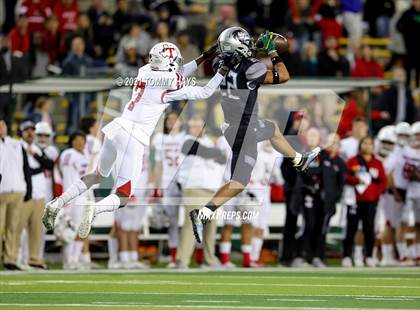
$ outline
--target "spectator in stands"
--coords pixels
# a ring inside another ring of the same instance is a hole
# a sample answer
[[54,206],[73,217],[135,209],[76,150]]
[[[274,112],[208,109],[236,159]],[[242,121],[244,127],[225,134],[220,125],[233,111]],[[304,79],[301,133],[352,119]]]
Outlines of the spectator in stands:
[[349,76],[349,64],[346,58],[338,54],[338,40],[333,36],[331,36],[326,39],[325,44],[325,48],[319,53],[318,58],[318,74],[322,76],[334,76],[338,77],[343,76]]
[[50,112],[50,100],[48,97],[40,96],[36,101],[34,106],[34,110],[28,115],[28,119],[32,121],[36,124],[39,122],[44,122],[48,124],[53,131],[54,127],[54,123]]
[[227,29],[227,28],[235,26],[239,26],[238,21],[237,23],[236,16],[235,7],[231,5],[225,4],[220,6],[219,11],[218,18],[216,22],[216,32],[214,35],[214,39],[217,40],[217,38],[223,30]]
[[116,1],[117,5],[117,9],[113,15],[113,24],[116,30],[121,34],[123,33],[125,26],[130,25],[128,24],[134,23],[135,19],[134,15],[129,11],[128,0],[118,0]]
[[307,76],[317,76],[318,74],[318,60],[317,55],[318,53],[316,44],[313,42],[310,41],[306,42],[304,46],[304,50],[302,62],[302,75]]
[[97,55],[102,58],[106,58],[109,54],[111,47],[114,43],[114,30],[112,17],[105,11],[101,11],[103,12],[98,16],[97,22],[93,22],[93,26],[95,49]]
[[30,189],[27,191],[22,209],[22,213],[20,219],[18,231],[19,236],[26,228],[28,232],[29,252],[29,266],[38,269],[47,269],[46,265],[40,258],[40,250],[42,230],[42,217],[44,209],[46,193],[46,180],[44,172],[46,170],[52,171],[55,162],[48,158],[34,142],[35,136],[35,124],[29,120],[25,120],[19,127],[19,132],[21,136],[21,143],[27,154],[31,178],[29,185]]
[[[336,208],[336,204],[340,201],[342,194],[345,181],[346,169],[346,165],[343,159],[338,156],[340,145],[340,137],[334,133],[328,136],[327,148],[322,151],[318,159],[302,175],[304,185],[303,189],[304,205],[303,211],[305,223],[304,234],[302,238],[302,243],[303,257],[305,257],[306,261],[316,267],[326,267],[324,261],[326,242],[326,235],[328,231],[330,218],[335,214]],[[315,146],[319,146],[321,142],[321,132],[314,128],[310,128],[307,132],[306,138],[308,147]]]
[[373,122],[374,128],[377,131],[384,126],[393,124],[397,124],[401,122],[407,122],[410,124],[414,123],[418,118],[420,116],[416,107],[415,104],[411,89],[405,86],[406,77],[404,69],[400,67],[398,67],[393,70],[393,78],[397,83],[386,89],[380,96],[373,106],[372,117],[376,122]]
[[31,78],[42,78],[47,76],[48,72],[47,68],[49,64],[49,56],[48,52],[45,47],[43,33],[39,32],[33,32],[32,37],[31,48],[29,52],[29,58],[31,69]]
[[[190,211],[206,201],[210,197],[220,184],[224,170],[220,164],[226,163],[226,158],[221,150],[215,147],[213,141],[204,133],[204,121],[199,117],[195,116],[188,123],[189,129],[182,147],[181,152],[186,156],[181,165],[178,175],[178,181],[182,189],[182,193],[185,209],[185,220],[179,237],[178,246],[176,253],[177,268],[188,268],[194,249],[196,242],[192,233],[192,225],[188,215]],[[204,228],[204,238],[203,243],[205,264],[211,266],[216,266],[220,264],[215,255],[215,249],[216,221],[212,220],[207,222]]]
[[21,270],[17,263],[20,236],[19,229],[19,220],[22,215],[22,209],[23,201],[26,191],[26,183],[25,172],[28,164],[26,154],[19,142],[14,140],[8,136],[8,129],[4,118],[0,118],[0,258],[5,269],[12,270]]
[[419,59],[420,51],[420,16],[420,0],[412,0],[412,6],[406,11],[402,15],[397,24],[397,28],[403,36],[407,54],[406,60],[404,65],[405,67],[407,79],[406,80],[406,85],[410,86],[412,70],[415,72],[415,86],[420,88],[420,57]]
[[49,60],[50,64],[56,64],[60,60],[61,56],[61,52],[64,45],[62,39],[62,35],[59,31],[59,23],[58,19],[54,14],[47,19],[45,24],[44,41],[45,47],[49,54]]
[[[185,62],[187,62],[191,60],[196,58],[200,53],[196,45],[194,45],[191,41],[191,39],[187,30],[186,30],[179,32],[176,36],[176,44],[178,47],[183,57]],[[194,75],[198,77],[203,77],[203,67],[199,67]]]
[[394,15],[395,11],[395,5],[394,0],[366,0],[364,6],[364,20],[368,23],[369,27],[369,35],[372,37],[377,37],[384,38],[389,36],[389,32],[390,18]]
[[17,19],[16,26],[12,29],[8,35],[11,43],[12,61],[12,80],[16,81],[20,81],[24,80],[28,78],[30,73],[29,70],[29,59],[28,55],[30,47],[30,35],[28,31],[28,18],[24,15],[20,14]]
[[[82,77],[87,75],[87,70],[93,66],[93,62],[91,58],[85,54],[85,44],[83,38],[77,36],[72,39],[71,46],[71,51],[67,57],[63,62],[63,74],[66,75],[76,77]],[[67,123],[67,132],[71,132],[75,130],[77,126],[78,121],[82,115],[84,115],[86,111],[80,111],[80,100],[82,99],[79,94],[69,94],[68,98],[70,102],[69,107]],[[89,102],[88,103],[89,98],[86,98],[86,100],[83,104],[83,108],[87,111]]]
[[363,45],[360,50],[360,56],[356,58],[355,65],[351,73],[351,77],[364,78],[384,78],[384,71],[382,66],[377,63],[373,55],[373,51],[369,45]]
[[363,8],[363,4],[361,0],[340,0],[343,19],[343,24],[347,32],[349,40],[349,47],[356,42],[359,42],[363,34],[362,18]]
[[403,37],[401,33],[397,28],[397,24],[403,12],[397,11],[391,19],[390,22],[390,31],[389,42],[387,47],[391,52],[391,58],[384,68],[386,72],[391,70],[395,64],[402,66],[406,52],[406,50]]
[[18,9],[20,13],[28,17],[28,29],[29,33],[40,32],[44,32],[44,24],[46,20],[52,13],[52,11],[48,1],[36,0],[23,0],[20,5]]
[[99,23],[99,20],[102,15],[109,15],[108,11],[104,8],[103,1],[104,0],[92,0],[88,10],[87,13],[88,16],[93,25],[95,25]]
[[[155,31],[154,36],[150,44],[152,46],[160,42],[175,42],[175,39],[171,34],[169,26],[166,22],[159,22],[156,27]],[[184,57],[183,55],[184,59],[187,59]]]
[[124,61],[124,51],[126,50],[126,46],[129,42],[133,41],[135,42],[137,51],[140,56],[144,58],[147,56],[151,47],[151,38],[149,34],[145,31],[137,24],[131,24],[129,28],[128,33],[121,38],[118,48],[116,56],[116,62],[120,62]]
[[302,64],[301,53],[296,39],[294,34],[291,32],[287,32],[286,35],[285,35],[289,43],[289,49],[281,55],[287,65],[287,68],[291,76],[296,76],[301,75],[302,69]]
[[136,46],[136,42],[133,40],[128,42],[125,46],[126,50],[125,49],[124,60],[119,62],[115,66],[115,72],[123,78],[128,77],[136,77],[138,73],[138,69],[145,64],[144,63],[142,57],[138,54]]
[[53,13],[59,18],[60,31],[64,34],[70,33],[76,30],[77,26],[77,20],[80,13],[77,4],[77,0],[60,0],[55,2],[56,3],[53,9]]
[[290,12],[289,22],[287,22],[289,30],[293,32],[297,38],[299,47],[302,47],[305,42],[312,38],[312,34],[315,29],[315,21],[314,17],[318,12],[321,4],[321,0],[299,0],[301,1],[288,0]]
[[[94,37],[94,33],[90,18],[89,18],[88,14],[84,13],[81,13],[78,18],[77,23],[77,27],[75,31],[68,37],[66,41],[71,42],[74,36],[78,36],[82,38],[85,44],[85,53],[91,57],[95,57],[97,54],[95,50],[94,42],[95,38]],[[70,46],[70,44],[66,42],[66,46]]]
[[321,33],[322,46],[325,46],[325,41],[327,37],[333,36],[338,40],[342,35],[342,26],[340,21],[339,23],[339,13],[340,13],[338,5],[337,0],[324,0],[321,5],[319,11],[320,18],[318,22],[317,21],[317,26]]
[[365,264],[369,267],[377,266],[373,256],[373,251],[375,238],[374,231],[375,217],[377,204],[381,194],[385,191],[387,180],[381,161],[374,156],[374,145],[372,137],[368,136],[361,139],[359,147],[358,155],[349,159],[347,163],[347,176],[346,183],[354,187],[356,194],[356,204],[349,207],[347,211],[347,221],[346,236],[343,242],[343,266],[347,267],[351,267],[352,263],[351,259],[353,251],[355,235],[358,227],[359,221],[362,221],[364,238],[365,258]]
[[[11,68],[11,57],[12,57],[10,48],[11,44],[10,39],[6,36],[1,36],[0,34],[0,72],[3,72],[0,76],[0,85],[6,84],[10,82]],[[0,109],[0,116],[2,111],[4,110]],[[3,101],[1,100],[0,100],[1,103]],[[1,98],[1,93],[0,96]]]

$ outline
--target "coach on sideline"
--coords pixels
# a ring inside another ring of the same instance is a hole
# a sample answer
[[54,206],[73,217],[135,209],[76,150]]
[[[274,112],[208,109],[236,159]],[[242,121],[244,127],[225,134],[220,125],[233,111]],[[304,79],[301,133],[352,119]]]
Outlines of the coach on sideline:
[[[187,268],[194,250],[196,242],[192,233],[192,225],[189,216],[190,211],[205,204],[211,196],[221,184],[223,173],[223,167],[220,165],[226,162],[226,158],[223,152],[214,146],[213,142],[208,136],[204,134],[204,121],[198,117],[193,117],[188,123],[189,129],[182,146],[181,151],[186,157],[181,163],[178,177],[178,181],[182,189],[183,200],[185,208],[185,216],[184,223],[182,227],[178,244],[176,259],[177,268]],[[205,264],[209,266],[215,266],[220,265],[215,255],[216,220],[211,220],[206,223],[203,236],[204,260]]]
[[[19,221],[21,216],[23,201],[27,188],[25,180],[24,167],[27,163],[26,154],[19,142],[14,140],[8,136],[8,129],[4,119],[0,119],[0,173],[1,177],[0,184],[0,261],[2,261],[5,269],[12,270],[21,270],[17,265],[17,259],[20,239],[19,228]],[[4,253],[3,250],[3,241],[4,243]]]

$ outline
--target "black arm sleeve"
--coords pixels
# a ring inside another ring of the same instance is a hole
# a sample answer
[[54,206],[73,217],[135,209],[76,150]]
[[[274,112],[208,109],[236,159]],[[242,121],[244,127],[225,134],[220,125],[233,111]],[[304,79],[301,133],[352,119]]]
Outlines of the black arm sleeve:
[[23,160],[23,168],[24,176],[26,184],[26,193],[24,199],[24,201],[27,201],[31,199],[32,195],[32,184],[31,175],[32,177],[31,171],[31,167],[30,169],[29,164],[27,154],[23,147],[22,146]]
[[[207,147],[192,139],[187,139],[184,143],[182,147],[181,152],[186,155],[192,155],[197,156],[208,159],[215,159],[217,162],[222,163],[226,162],[226,159],[223,154],[222,151],[217,148],[213,147]],[[221,156],[223,156],[224,160],[223,162],[219,162],[221,161]]]
[[43,152],[42,155],[35,154],[34,157],[39,163],[41,165],[42,169],[52,170],[54,166],[54,161],[53,161],[47,157]]

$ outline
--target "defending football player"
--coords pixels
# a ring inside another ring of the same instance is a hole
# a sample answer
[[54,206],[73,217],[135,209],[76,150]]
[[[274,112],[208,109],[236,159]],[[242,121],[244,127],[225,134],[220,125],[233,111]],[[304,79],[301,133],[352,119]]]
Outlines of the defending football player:
[[224,135],[232,150],[231,171],[231,180],[221,187],[205,207],[191,211],[190,216],[193,223],[194,234],[198,242],[201,242],[203,227],[206,219],[210,218],[215,210],[229,200],[242,192],[248,183],[257,157],[257,143],[269,139],[275,150],[292,160],[297,170],[305,170],[308,166],[318,155],[320,151],[319,146],[308,153],[300,154],[293,149],[282,134],[276,124],[270,121],[259,118],[258,113],[258,104],[256,104],[258,89],[261,84],[280,84],[289,81],[289,74],[276,48],[276,35],[267,31],[259,37],[265,51],[271,58],[273,69],[269,71],[262,62],[253,57],[255,46],[253,41],[248,32],[239,27],[230,27],[221,33],[218,39],[221,61],[234,62],[238,64],[231,68],[221,84],[222,106],[225,118]]
[[172,101],[204,99],[210,97],[218,87],[227,71],[230,64],[222,63],[218,71],[206,86],[186,86],[183,79],[189,76],[203,61],[213,56],[218,46],[214,46],[194,60],[182,66],[183,59],[176,45],[166,42],[155,44],[150,51],[149,55],[150,63],[140,68],[130,101],[126,105],[121,116],[116,118],[102,129],[105,136],[103,145],[101,149],[96,171],[85,175],[71,186],[59,197],[47,203],[43,219],[43,223],[48,230],[53,228],[60,210],[66,204],[109,176],[114,166],[119,167],[115,183],[116,191],[98,202],[87,204],[84,208],[84,214],[78,232],[79,238],[86,238],[90,231],[92,222],[96,215],[103,212],[111,212],[127,204],[142,170],[142,158],[145,148],[150,142],[150,137],[161,115]]

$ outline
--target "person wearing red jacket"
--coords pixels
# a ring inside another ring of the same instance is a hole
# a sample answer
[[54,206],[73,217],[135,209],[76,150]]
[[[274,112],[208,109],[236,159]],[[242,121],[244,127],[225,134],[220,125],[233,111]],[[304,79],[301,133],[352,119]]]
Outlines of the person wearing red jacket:
[[351,77],[366,78],[384,78],[384,71],[383,67],[378,64],[374,58],[371,47],[367,45],[361,46],[361,56],[357,58],[355,62],[355,66],[351,72]]
[[28,17],[29,24],[28,29],[29,33],[40,32],[44,31],[44,24],[47,18],[52,15],[52,11],[47,1],[35,0],[23,0],[20,6],[20,12]]
[[57,16],[59,20],[60,24],[60,32],[64,33],[71,32],[75,31],[77,27],[77,20],[80,12],[77,6],[77,0],[62,0],[57,2],[54,7],[53,11]]
[[375,239],[374,228],[374,224],[377,204],[381,195],[385,190],[387,183],[386,175],[381,161],[374,156],[374,142],[372,137],[368,136],[360,141],[358,155],[349,159],[347,163],[347,176],[346,180],[347,184],[354,186],[356,194],[356,206],[349,206],[347,212],[347,225],[346,236],[343,243],[344,252],[343,253],[343,266],[351,266],[351,260],[354,244],[354,239],[358,226],[359,221],[362,221],[363,227],[366,265],[370,267],[375,266],[375,262],[372,257]]

